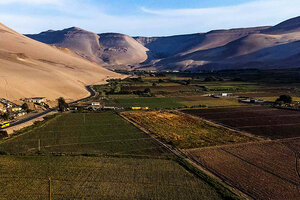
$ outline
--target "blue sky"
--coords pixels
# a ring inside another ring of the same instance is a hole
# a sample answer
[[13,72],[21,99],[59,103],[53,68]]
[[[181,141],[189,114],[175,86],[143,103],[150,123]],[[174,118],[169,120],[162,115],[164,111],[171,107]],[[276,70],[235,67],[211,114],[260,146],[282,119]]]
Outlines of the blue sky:
[[300,16],[300,0],[0,0],[0,22],[22,33],[36,33],[51,29],[57,30],[75,26],[98,33],[109,32],[118,32],[128,34],[134,36],[140,35],[145,36],[157,36],[205,32],[212,30],[245,27],[268,25],[274,25],[282,21],[293,17]]

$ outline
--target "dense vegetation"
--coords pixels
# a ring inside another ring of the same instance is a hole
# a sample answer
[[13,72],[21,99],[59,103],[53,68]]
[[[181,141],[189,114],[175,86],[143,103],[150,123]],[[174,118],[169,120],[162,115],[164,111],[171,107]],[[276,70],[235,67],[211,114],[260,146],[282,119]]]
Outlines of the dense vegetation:
[[[231,71],[224,71],[208,73],[157,73],[135,72],[131,75],[139,75],[135,78],[127,78],[123,80],[117,79],[108,80],[108,84],[95,86],[106,106],[114,106],[127,108],[139,106],[146,107],[153,109],[168,109],[190,107],[198,107],[235,106],[245,105],[238,101],[238,97],[245,97],[256,98],[275,101],[277,97],[285,93],[291,96],[295,99],[300,96],[299,82],[294,74],[300,74],[297,70],[286,71],[284,72],[275,70],[271,71],[245,70]],[[220,93],[232,93],[235,95],[230,98],[221,98],[215,99],[204,95],[208,94],[217,94]],[[291,79],[287,78],[290,74]],[[261,74],[265,75],[262,78]]]

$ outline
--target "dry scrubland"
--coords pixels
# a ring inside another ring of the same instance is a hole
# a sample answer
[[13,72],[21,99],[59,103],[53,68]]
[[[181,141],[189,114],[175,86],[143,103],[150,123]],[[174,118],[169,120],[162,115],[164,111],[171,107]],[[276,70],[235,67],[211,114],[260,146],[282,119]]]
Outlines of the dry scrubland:
[[[47,199],[49,195],[48,177],[51,177],[52,199],[155,199],[159,200],[164,199],[171,200],[184,199],[188,200],[201,199],[224,199],[224,194],[232,198],[239,199],[222,186],[202,175],[197,175],[186,169],[188,167],[178,160],[149,136],[139,130],[113,112],[105,112],[101,113],[90,113],[64,114],[47,122],[41,127],[24,134],[0,143],[0,153],[9,155],[0,155],[0,199]],[[41,139],[41,152],[38,152],[38,139]]]
[[237,143],[244,142],[253,141],[254,139],[240,134],[236,132],[217,126],[208,123],[204,121],[178,112],[158,111],[141,111],[137,112],[123,112],[122,114],[140,125],[156,135],[168,143],[173,144],[180,148],[192,148],[218,145],[232,143]]

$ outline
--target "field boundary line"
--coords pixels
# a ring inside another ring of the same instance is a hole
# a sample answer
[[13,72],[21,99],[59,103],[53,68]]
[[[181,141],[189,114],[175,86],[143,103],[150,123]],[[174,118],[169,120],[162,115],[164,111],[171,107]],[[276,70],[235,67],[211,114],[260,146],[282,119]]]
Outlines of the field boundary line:
[[190,160],[189,162],[195,166],[195,165],[197,166],[209,175],[230,188],[238,194],[247,199],[251,200],[257,199],[254,197],[246,191],[237,187],[233,184],[232,185],[231,181],[214,170],[206,166],[195,158],[192,154],[185,150],[186,154]]
[[[259,118],[258,116],[255,116],[251,117],[244,117],[228,118],[219,118],[216,120],[233,120],[238,119],[236,120],[243,119],[254,119]],[[272,118],[281,117],[295,117],[300,116],[300,114],[291,114],[289,115],[279,115],[273,116],[275,115],[264,116],[260,116],[260,118],[265,117],[263,118],[268,117]]]
[[168,151],[175,155],[176,157],[181,158],[182,158],[196,168],[206,175],[216,180],[224,187],[228,189],[234,194],[235,194],[243,198],[251,200],[255,198],[250,195],[251,194],[246,193],[228,182],[226,179],[223,179],[216,174],[212,171],[205,167],[200,163],[193,159],[187,154],[180,150],[172,146],[168,145],[163,142],[156,136],[150,131],[140,125],[134,121],[130,119],[121,113],[118,113],[122,118],[130,123],[152,138],[161,145]]
[[[295,186],[298,187],[300,186],[300,184],[293,181],[287,178],[283,177],[280,176],[266,169],[264,169],[264,168],[257,165],[256,164],[246,160],[247,159],[242,158],[241,156],[237,155],[236,154],[222,148],[221,149],[222,151],[238,159],[239,159],[244,162],[263,171],[276,177]],[[294,153],[293,150],[292,152]]]
[[[96,136],[84,137],[80,137],[80,139],[87,139],[94,138],[98,138],[113,137],[110,135],[104,135],[100,136]],[[41,132],[41,131],[38,133],[54,133],[52,132],[60,133],[64,133],[64,131],[45,131]],[[51,137],[53,138],[47,137],[49,138],[40,138],[42,142],[44,139],[44,141],[46,140],[47,141],[52,140],[56,140],[58,139]],[[78,137],[60,137],[60,139],[78,139]],[[36,141],[36,139],[25,139],[27,140],[23,140],[26,141]],[[129,134],[118,134],[121,136],[127,135]]]
[[226,147],[236,147],[248,145],[257,144],[277,143],[287,142],[296,140],[300,140],[300,137],[296,137],[292,138],[288,138],[278,139],[273,140],[269,139],[261,141],[257,141],[242,143],[231,144],[227,144],[215,146],[202,147],[194,148],[190,148],[186,150],[190,151],[197,150],[203,149],[201,150],[210,149],[220,149]]
[[300,125],[300,123],[295,123],[293,124],[280,124],[268,125],[264,125],[250,126],[246,126],[236,127],[239,128],[257,128],[266,127],[270,127],[285,126],[289,126]]
[[[55,147],[66,146],[79,145],[94,144],[109,143],[115,142],[128,141],[146,140],[150,140],[152,138],[138,138],[136,139],[132,139],[116,140],[112,140],[99,142],[95,142],[79,143],[69,143],[65,144],[51,145],[41,146],[41,148],[48,148]],[[32,148],[28,149],[28,151],[31,151],[36,149],[38,148]]]
[[295,150],[292,146],[286,143],[282,142],[280,143],[282,144],[291,150],[295,155],[296,163],[296,167],[295,165],[296,169],[296,172],[299,178],[300,178],[300,174],[298,161],[300,160],[299,157],[299,151]]

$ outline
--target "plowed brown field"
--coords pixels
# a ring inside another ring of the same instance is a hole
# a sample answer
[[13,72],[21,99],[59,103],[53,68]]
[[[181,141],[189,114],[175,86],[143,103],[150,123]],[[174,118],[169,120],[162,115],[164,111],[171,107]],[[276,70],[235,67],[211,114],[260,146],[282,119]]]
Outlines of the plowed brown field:
[[256,199],[276,199],[280,200],[285,199],[300,199],[300,193],[299,160],[297,154],[300,148],[300,139],[289,140],[272,142],[263,142],[222,147],[189,150],[187,151],[190,155],[192,157],[204,166],[234,186],[240,189],[251,196]]
[[273,139],[291,138],[296,137],[300,137],[300,111],[281,110],[267,107],[259,106],[248,106],[250,107],[245,107],[223,108],[199,110],[195,109],[187,110],[183,110],[182,112],[194,115],[220,124],[251,133],[255,135],[261,136]]

